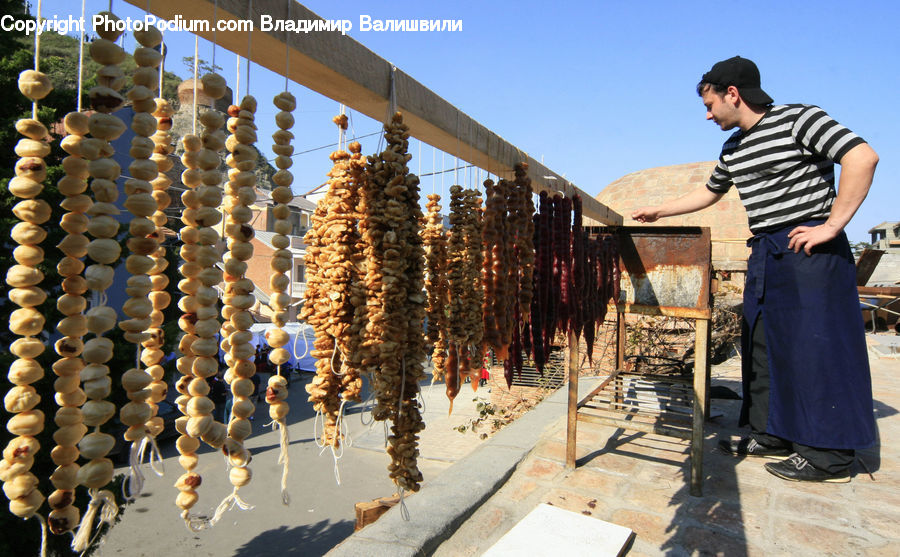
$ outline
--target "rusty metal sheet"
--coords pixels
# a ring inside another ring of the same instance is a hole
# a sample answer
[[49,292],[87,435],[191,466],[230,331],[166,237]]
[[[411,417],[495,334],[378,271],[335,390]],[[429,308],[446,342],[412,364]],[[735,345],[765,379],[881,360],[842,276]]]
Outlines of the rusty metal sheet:
[[629,226],[616,228],[620,253],[621,291],[618,306],[620,311],[653,315],[667,315],[690,318],[710,318],[711,252],[710,231],[708,227],[667,227]]

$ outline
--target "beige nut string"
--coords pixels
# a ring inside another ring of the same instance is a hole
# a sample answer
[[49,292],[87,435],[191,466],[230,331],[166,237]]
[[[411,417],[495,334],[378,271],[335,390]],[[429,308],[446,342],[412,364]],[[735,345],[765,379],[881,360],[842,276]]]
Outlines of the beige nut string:
[[[88,212],[91,218],[86,230],[93,238],[87,246],[87,257],[94,262],[85,269],[85,277],[94,302],[87,314],[87,331],[95,336],[86,342],[82,354],[86,366],[80,373],[87,401],[82,409],[85,425],[94,429],[90,435],[95,449],[82,456],[91,459],[78,470],[77,482],[88,488],[91,495],[91,503],[81,522],[72,545],[74,551],[81,552],[89,547],[95,514],[90,508],[102,508],[101,513],[112,513],[114,501],[103,497],[100,492],[113,478],[113,462],[105,456],[112,447],[110,435],[101,432],[100,427],[115,415],[115,405],[106,399],[112,390],[108,363],[113,357],[113,342],[103,335],[117,325],[116,311],[106,304],[106,291],[113,283],[114,265],[121,257],[121,248],[116,238],[119,230],[117,200],[119,191],[116,182],[122,170],[112,158],[114,151],[111,143],[126,130],[125,123],[111,114],[125,103],[125,97],[118,92],[126,82],[119,66],[126,56],[125,51],[115,42],[122,32],[100,26],[97,31],[100,37],[90,44],[90,57],[102,67],[97,72],[97,85],[89,91],[91,106],[97,112],[88,119],[88,130],[92,137],[82,142],[82,156],[89,161],[87,170],[92,178],[90,185],[94,202]],[[142,410],[135,404],[123,406],[122,411],[129,419],[140,417]],[[126,260],[126,269],[133,274],[138,263]],[[119,19],[109,11],[100,14],[112,20]]]
[[40,446],[35,437],[44,430],[44,414],[35,408],[41,399],[31,385],[44,376],[44,370],[35,359],[46,349],[39,337],[44,328],[45,318],[35,307],[46,301],[46,292],[39,286],[45,276],[36,268],[45,258],[39,244],[46,238],[47,232],[41,225],[49,220],[51,213],[49,203],[34,198],[44,189],[42,183],[46,177],[46,166],[43,159],[50,151],[44,140],[47,136],[47,129],[37,121],[37,102],[53,89],[48,77],[38,71],[39,45],[36,33],[35,42],[35,70],[25,70],[20,74],[18,83],[20,91],[33,102],[33,117],[16,122],[16,130],[25,137],[17,143],[15,150],[19,158],[15,166],[16,177],[9,182],[10,193],[20,199],[12,209],[18,222],[9,233],[18,246],[12,254],[17,263],[7,270],[6,283],[10,288],[9,299],[20,308],[10,314],[9,331],[18,337],[9,348],[15,358],[8,371],[8,378],[14,386],[4,396],[5,410],[13,415],[7,422],[7,429],[14,437],[5,448],[0,466],[0,477],[4,492],[10,500],[9,511],[23,519],[37,517],[42,532],[41,555],[46,551],[46,521],[38,512],[46,497],[37,489],[38,479],[30,470]]
[[232,134],[224,141],[229,153],[226,162],[230,168],[225,189],[225,200],[227,251],[223,260],[225,289],[222,312],[222,341],[220,346],[225,353],[225,362],[228,368],[224,378],[230,386],[234,401],[223,450],[230,466],[229,477],[234,489],[219,505],[209,524],[215,524],[226,511],[236,506],[244,511],[254,508],[240,498],[237,491],[251,481],[250,454],[243,444],[252,431],[250,418],[256,411],[251,397],[255,389],[251,378],[257,372],[253,359],[257,350],[252,343],[253,334],[248,330],[254,321],[249,311],[256,301],[253,293],[254,285],[246,275],[248,261],[253,255],[253,228],[249,225],[253,214],[249,207],[256,199],[256,167],[259,154],[253,145],[257,140],[254,124],[257,101],[247,94],[238,105],[229,106],[228,130]]
[[133,56],[137,66],[132,79],[134,86],[127,94],[135,114],[131,126],[135,134],[131,144],[132,162],[129,166],[130,177],[125,184],[126,200],[124,205],[131,214],[127,247],[131,254],[125,264],[131,266],[131,276],[127,282],[126,292],[129,296],[122,309],[129,318],[119,324],[127,341],[135,345],[136,365],[124,373],[121,380],[130,402],[120,410],[120,419],[128,428],[123,436],[130,442],[130,472],[122,488],[125,499],[132,499],[141,493],[144,478],[139,466],[149,444],[152,448],[150,455],[159,453],[154,441],[162,420],[155,418],[160,394],[165,395],[157,386],[155,391],[148,387],[162,378],[158,364],[164,356],[161,330],[162,316],[160,309],[169,303],[165,296],[154,292],[151,275],[158,275],[165,267],[165,251],[160,252],[161,235],[154,216],[158,208],[158,197],[151,181],[158,178],[159,168],[154,156],[156,145],[152,138],[157,132],[158,119],[152,115],[157,109],[155,94],[159,82],[157,69],[161,62],[161,54],[154,48],[162,42],[162,35],[155,26],[134,33],[138,45]]
[[[271,350],[268,357],[271,363],[276,366],[277,373],[270,377],[267,384],[266,395],[272,427],[280,431],[280,449],[278,461],[282,465],[281,494],[283,504],[288,505],[291,500],[286,487],[290,464],[288,449],[290,444],[286,420],[290,408],[287,402],[288,390],[288,381],[282,374],[282,366],[289,361],[291,354],[285,347],[290,339],[284,328],[288,309],[292,298],[287,292],[295,281],[292,256],[281,251],[290,247],[289,233],[293,227],[289,219],[276,218],[274,225],[275,235],[271,241],[279,256],[288,255],[292,258],[273,256],[270,262],[271,275],[270,286],[273,295],[269,298],[274,312],[273,327],[267,331],[265,339]],[[293,199],[293,194],[290,188],[293,178],[289,170],[292,165],[293,148],[290,143],[292,136],[290,130],[293,126],[294,119],[291,113],[296,107],[296,99],[287,89],[287,76],[285,90],[274,97],[273,103],[279,110],[275,118],[279,130],[273,134],[273,150],[276,154],[275,164],[278,170],[273,177],[276,187],[271,194],[276,204],[272,211],[281,215]],[[289,270],[292,276],[286,275]]]

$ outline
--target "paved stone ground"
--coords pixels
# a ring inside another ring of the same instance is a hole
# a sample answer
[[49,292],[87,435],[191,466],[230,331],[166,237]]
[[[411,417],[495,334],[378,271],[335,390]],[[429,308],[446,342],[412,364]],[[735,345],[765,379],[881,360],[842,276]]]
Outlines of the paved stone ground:
[[[736,459],[715,449],[719,437],[741,434],[736,424],[740,401],[713,400],[713,413],[719,409],[724,415],[707,423],[704,457],[704,496],[695,498],[688,494],[689,448],[685,441],[587,423],[578,423],[577,469],[565,471],[565,419],[561,416],[505,484],[435,551],[436,557],[481,555],[541,501],[631,528],[637,533],[628,555],[634,557],[649,555],[773,555],[898,556],[900,505],[900,360],[878,356],[878,350],[870,351],[876,414],[880,437],[879,446],[861,453],[850,484],[807,484],[782,481],[763,470],[764,459]],[[740,390],[740,361],[736,358],[714,368],[712,384]],[[893,338],[869,336],[870,348]]]
[[[392,495],[397,489],[388,477],[387,466],[391,462],[384,449],[384,431],[380,422],[368,427],[360,420],[361,405],[348,406],[347,421],[353,444],[345,449],[339,463],[340,485],[335,481],[333,456],[315,446],[313,435],[315,418],[303,387],[312,377],[308,375],[293,381],[289,393],[290,412],[288,420],[291,439],[289,489],[292,504],[283,507],[279,493],[281,467],[278,463],[279,436],[263,425],[269,421],[266,402],[257,403],[253,434],[247,441],[252,454],[253,481],[240,491],[244,499],[256,507],[250,511],[231,510],[216,527],[197,533],[187,531],[174,503],[177,492],[173,485],[183,471],[177,461],[177,453],[171,440],[162,445],[166,476],[156,477],[145,463],[141,468],[147,477],[142,495],[133,503],[125,507],[119,521],[109,532],[96,555],[100,557],[125,556],[132,557],[170,555],[261,557],[271,555],[322,555],[353,532],[355,520],[354,503]],[[456,399],[452,415],[448,415],[448,403],[442,383],[432,387],[422,382],[426,427],[421,436],[419,465],[427,486],[457,460],[462,458],[484,442],[470,431],[464,434],[452,429],[477,416],[475,397],[489,398],[489,392],[483,388],[476,393],[466,384]],[[222,457],[203,445],[198,471],[203,477],[199,501],[193,510],[197,514],[210,515],[215,506],[231,491]],[[126,473],[127,469],[120,467],[116,473]]]

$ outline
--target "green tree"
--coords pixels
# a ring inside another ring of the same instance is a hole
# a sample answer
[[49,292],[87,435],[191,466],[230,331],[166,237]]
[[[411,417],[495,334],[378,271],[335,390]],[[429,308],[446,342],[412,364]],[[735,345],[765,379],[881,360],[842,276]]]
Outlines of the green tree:
[[[203,59],[198,59],[198,76],[202,76],[208,73],[214,73],[223,69],[222,67],[208,62]],[[182,62],[187,69],[190,76],[193,77],[194,59],[192,56],[186,56],[182,58]]]

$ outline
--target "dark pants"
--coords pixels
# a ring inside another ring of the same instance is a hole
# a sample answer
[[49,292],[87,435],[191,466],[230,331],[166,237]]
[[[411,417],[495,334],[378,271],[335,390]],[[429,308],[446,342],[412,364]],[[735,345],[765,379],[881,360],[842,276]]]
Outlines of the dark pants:
[[751,436],[760,444],[771,447],[785,447],[800,455],[816,468],[833,474],[851,468],[855,455],[853,450],[816,448],[797,443],[766,433],[768,413],[769,391],[769,370],[763,317],[760,313],[753,329],[750,355],[752,367],[749,379],[750,403],[747,413],[751,429]]

